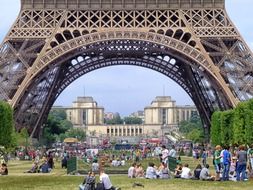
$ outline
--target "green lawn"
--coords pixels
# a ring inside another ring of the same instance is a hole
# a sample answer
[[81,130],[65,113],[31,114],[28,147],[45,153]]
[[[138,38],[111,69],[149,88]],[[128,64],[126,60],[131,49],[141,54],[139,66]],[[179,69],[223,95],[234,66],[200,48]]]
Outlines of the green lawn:
[[[28,174],[23,172],[27,170],[31,167],[31,162],[27,161],[12,161],[8,163],[9,172],[9,176],[0,176],[0,190],[18,190],[22,189],[26,190],[30,189],[43,190],[72,190],[78,189],[78,185],[82,182],[84,176],[68,176],[65,169],[61,169],[59,163],[57,163],[55,168],[52,173],[48,174]],[[171,179],[173,180],[158,180],[136,179],[130,179],[123,175],[112,175],[111,177],[112,183],[119,187],[123,190],[133,190],[144,189],[141,187],[137,187],[133,188],[132,186],[134,182],[138,182],[144,184],[146,190],[187,190],[194,190],[198,189],[211,190],[243,190],[252,190],[253,184],[253,180],[245,182],[207,182],[191,180]],[[182,159],[184,162],[188,162],[192,167],[198,163],[190,158],[186,158],[186,157]]]

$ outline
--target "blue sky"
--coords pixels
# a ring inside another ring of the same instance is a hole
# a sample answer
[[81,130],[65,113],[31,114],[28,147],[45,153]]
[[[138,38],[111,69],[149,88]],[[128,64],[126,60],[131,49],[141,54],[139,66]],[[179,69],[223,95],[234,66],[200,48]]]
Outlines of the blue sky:
[[[151,70],[134,66],[113,66],[91,72],[73,82],[60,96],[55,103],[55,105],[60,105],[69,106],[75,100],[77,96],[83,96],[84,94],[88,96],[93,96],[100,106],[105,107],[105,111],[110,112],[118,112],[123,116],[129,115],[131,113],[138,110],[142,110],[145,106],[149,105],[154,98],[159,95],[170,95],[175,101],[176,99],[178,105],[193,104],[188,95],[174,82],[161,74]],[[252,20],[253,16],[253,0],[226,0],[226,6],[228,14],[241,33],[248,45],[253,49],[253,24]],[[1,0],[0,9],[0,40],[1,42],[13,23],[18,14],[20,7],[20,0]]]

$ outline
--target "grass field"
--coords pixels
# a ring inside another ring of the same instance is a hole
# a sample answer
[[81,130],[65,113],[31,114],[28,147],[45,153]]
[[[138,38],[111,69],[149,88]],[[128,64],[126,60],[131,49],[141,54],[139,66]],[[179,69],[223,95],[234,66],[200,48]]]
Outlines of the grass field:
[[[9,176],[0,176],[0,190],[28,190],[32,189],[39,190],[73,190],[78,189],[78,185],[83,181],[83,176],[68,176],[65,169],[61,169],[59,163],[56,164],[56,168],[49,174],[28,174],[23,172],[27,170],[31,167],[31,161],[12,161],[8,163],[9,172]],[[141,189],[150,190],[194,190],[198,189],[209,190],[252,190],[253,186],[253,179],[246,182],[207,182],[192,180],[183,180],[179,179],[163,180],[131,179],[124,175],[112,175],[110,177],[114,185],[121,188],[123,190],[137,190]],[[188,162],[190,166],[194,166],[198,163],[191,158],[183,158],[183,162]],[[146,187],[132,187],[134,182],[142,183]]]

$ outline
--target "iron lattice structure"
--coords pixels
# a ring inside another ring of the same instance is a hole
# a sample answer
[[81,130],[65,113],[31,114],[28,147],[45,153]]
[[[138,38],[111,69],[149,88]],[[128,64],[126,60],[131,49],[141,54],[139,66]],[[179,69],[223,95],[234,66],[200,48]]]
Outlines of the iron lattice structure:
[[13,106],[17,131],[26,126],[32,137],[39,137],[41,127],[47,116],[52,105],[62,91],[76,79],[87,73],[100,68],[115,65],[134,65],[149,68],[165,75],[172,79],[182,87],[192,99],[197,107],[208,133],[210,126],[210,115],[217,109],[224,110],[234,107],[238,102],[251,98],[253,94],[253,55],[226,13],[224,0],[76,0],[21,0],[21,10],[17,19],[0,47],[0,99],[7,101]]

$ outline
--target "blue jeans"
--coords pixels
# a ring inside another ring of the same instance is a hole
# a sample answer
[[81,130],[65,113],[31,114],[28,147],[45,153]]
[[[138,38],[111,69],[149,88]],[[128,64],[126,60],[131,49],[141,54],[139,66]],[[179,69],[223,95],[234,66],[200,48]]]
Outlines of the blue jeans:
[[238,163],[236,176],[236,180],[238,181],[246,179],[246,163],[241,164],[243,163],[238,164],[240,163]]
[[228,181],[229,179],[229,173],[230,167],[230,163],[226,164],[223,164],[223,173],[222,177],[223,181]]

